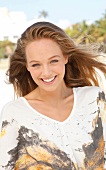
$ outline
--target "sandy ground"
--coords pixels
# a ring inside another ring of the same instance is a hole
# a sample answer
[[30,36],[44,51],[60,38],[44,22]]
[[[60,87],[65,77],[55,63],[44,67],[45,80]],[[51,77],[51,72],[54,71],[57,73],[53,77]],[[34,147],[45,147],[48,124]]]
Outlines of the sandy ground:
[[5,80],[6,82],[6,78],[5,74],[8,67],[8,62],[9,64],[8,59],[4,59],[6,60],[0,60],[0,113],[2,109],[5,104],[14,99],[14,93],[13,86],[9,84],[6,83]]
[[8,102],[14,99],[14,93],[13,86],[9,84],[5,83],[6,77],[5,79],[5,74],[6,70],[0,70],[0,113],[2,108],[7,102]]

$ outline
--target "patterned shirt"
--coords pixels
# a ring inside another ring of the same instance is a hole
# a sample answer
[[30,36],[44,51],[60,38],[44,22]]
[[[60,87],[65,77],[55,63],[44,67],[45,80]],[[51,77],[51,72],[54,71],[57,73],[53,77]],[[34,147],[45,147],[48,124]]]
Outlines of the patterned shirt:
[[106,130],[106,100],[104,92],[98,87],[94,86],[73,88],[74,96],[74,103],[73,108],[69,116],[65,121],[61,122],[50,118],[40,113],[31,107],[27,101],[24,97],[20,97],[17,99],[6,104],[2,110],[0,120],[1,124],[0,143],[0,170],[63,170],[104,170],[105,150]]

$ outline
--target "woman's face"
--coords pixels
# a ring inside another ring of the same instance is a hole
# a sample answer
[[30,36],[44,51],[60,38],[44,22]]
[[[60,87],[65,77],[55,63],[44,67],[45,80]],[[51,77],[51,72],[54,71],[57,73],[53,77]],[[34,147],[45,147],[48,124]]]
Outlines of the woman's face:
[[53,91],[57,89],[61,86],[64,81],[63,78],[64,78],[65,70],[65,65],[67,62],[67,57],[64,57],[60,48],[58,44],[52,40],[43,38],[44,39],[36,40],[28,44],[26,48],[26,54],[27,64],[27,68],[31,75],[34,81],[38,86],[40,88],[47,91]]

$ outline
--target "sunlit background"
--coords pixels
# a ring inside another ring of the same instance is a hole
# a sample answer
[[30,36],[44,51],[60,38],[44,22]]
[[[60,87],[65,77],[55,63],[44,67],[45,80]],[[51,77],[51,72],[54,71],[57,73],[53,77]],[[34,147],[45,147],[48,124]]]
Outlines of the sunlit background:
[[[0,0],[0,111],[4,105],[9,101],[13,100],[14,98],[13,88],[12,85],[6,84],[5,81],[5,73],[8,67],[9,61],[8,63],[9,57],[13,51],[18,38],[19,38],[22,32],[29,26],[34,23],[38,21],[50,21],[64,29],[69,36],[79,41],[83,37],[89,36],[91,42],[99,42],[100,46],[100,52],[106,55],[106,0],[91,0],[93,1],[87,0],[52,0],[54,1],[46,0],[29,0],[31,1],[25,0]],[[88,43],[88,39],[84,39],[82,43]]]

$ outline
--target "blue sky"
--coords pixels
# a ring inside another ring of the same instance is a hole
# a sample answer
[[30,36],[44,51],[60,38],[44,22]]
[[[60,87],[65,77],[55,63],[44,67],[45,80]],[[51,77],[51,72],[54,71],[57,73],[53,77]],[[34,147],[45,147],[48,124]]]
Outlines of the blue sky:
[[22,11],[26,14],[28,21],[36,16],[38,16],[40,11],[44,10],[48,12],[48,20],[55,22],[57,22],[60,20],[69,20],[72,24],[77,22],[81,22],[83,20],[94,21],[100,19],[105,11],[106,7],[106,0],[0,0],[0,7],[6,7],[10,10],[8,11]]

